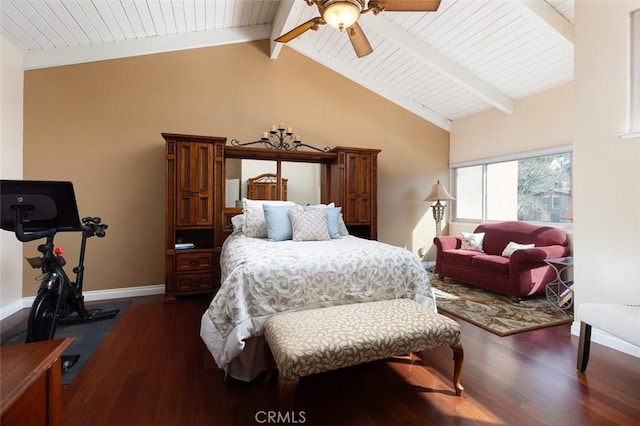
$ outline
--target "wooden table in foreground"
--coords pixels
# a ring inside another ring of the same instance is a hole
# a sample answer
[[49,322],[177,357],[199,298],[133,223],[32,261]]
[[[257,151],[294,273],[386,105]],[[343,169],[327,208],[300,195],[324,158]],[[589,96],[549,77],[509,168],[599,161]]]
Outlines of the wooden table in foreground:
[[0,424],[8,426],[15,425],[61,425],[62,409],[61,356],[74,339],[67,338],[1,347],[0,352]]

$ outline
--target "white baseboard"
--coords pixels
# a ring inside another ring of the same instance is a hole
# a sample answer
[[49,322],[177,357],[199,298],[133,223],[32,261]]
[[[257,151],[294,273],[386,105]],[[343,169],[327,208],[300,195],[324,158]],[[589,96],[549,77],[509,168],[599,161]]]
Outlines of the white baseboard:
[[24,304],[23,299],[19,299],[5,306],[0,309],[0,320],[4,319],[17,312],[24,308]]
[[[115,289],[88,291],[83,292],[85,301],[96,301],[112,299],[129,298],[161,294],[165,293],[165,284],[155,285],[130,287]],[[31,296],[20,299],[0,309],[0,321],[11,315],[25,308],[30,308],[36,296]]]
[[[601,330],[592,327],[591,337],[591,341],[608,347],[633,356],[640,358],[640,347],[634,345],[609,334]],[[571,335],[580,336],[580,321],[573,321],[571,328]]]

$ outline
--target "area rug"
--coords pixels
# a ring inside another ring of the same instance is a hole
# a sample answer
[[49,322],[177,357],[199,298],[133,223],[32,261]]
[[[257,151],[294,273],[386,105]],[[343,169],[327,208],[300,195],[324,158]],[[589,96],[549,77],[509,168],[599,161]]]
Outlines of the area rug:
[[514,302],[508,296],[504,296],[481,289],[447,278],[441,280],[437,274],[430,273],[429,278],[436,297],[437,306],[440,311],[444,311],[500,336],[505,336],[546,327],[569,323],[573,321],[572,311],[562,312],[553,308],[545,296],[540,296],[524,299],[519,302]]
[[[118,314],[112,318],[85,323],[63,325],[61,324],[56,327],[55,339],[70,337],[76,338],[73,342],[62,355],[80,355],[78,362],[75,363],[71,369],[62,375],[62,384],[70,384],[74,379],[117,322],[129,305],[130,301],[123,302],[118,302],[102,303],[98,302],[86,305],[87,309],[93,309],[100,308],[108,310],[115,309],[119,309]],[[27,331],[27,319],[25,318],[22,322],[3,332],[1,338],[2,346],[17,344],[21,344],[25,342]]]

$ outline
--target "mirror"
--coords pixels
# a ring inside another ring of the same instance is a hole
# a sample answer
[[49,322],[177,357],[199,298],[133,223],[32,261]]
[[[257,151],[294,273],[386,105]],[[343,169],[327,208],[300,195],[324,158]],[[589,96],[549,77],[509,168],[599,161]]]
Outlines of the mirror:
[[[287,179],[286,192],[287,201],[293,201],[299,204],[317,204],[321,202],[321,172],[322,164],[313,163],[281,161],[281,178]],[[241,207],[241,199],[247,196],[247,180],[268,173],[277,174],[277,161],[228,158],[225,161],[226,195],[225,207]]]

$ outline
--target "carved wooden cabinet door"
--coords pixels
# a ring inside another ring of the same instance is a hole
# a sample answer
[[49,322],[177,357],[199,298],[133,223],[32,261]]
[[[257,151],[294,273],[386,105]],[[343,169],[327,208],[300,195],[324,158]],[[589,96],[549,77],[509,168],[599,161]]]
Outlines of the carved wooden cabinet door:
[[177,153],[177,203],[176,222],[178,226],[201,225],[213,225],[214,221],[213,200],[213,145],[201,143],[179,142]]
[[372,155],[367,153],[347,153],[346,158],[346,178],[345,182],[346,190],[346,205],[344,209],[345,221],[351,223],[370,223],[372,210],[371,199],[372,189]]

